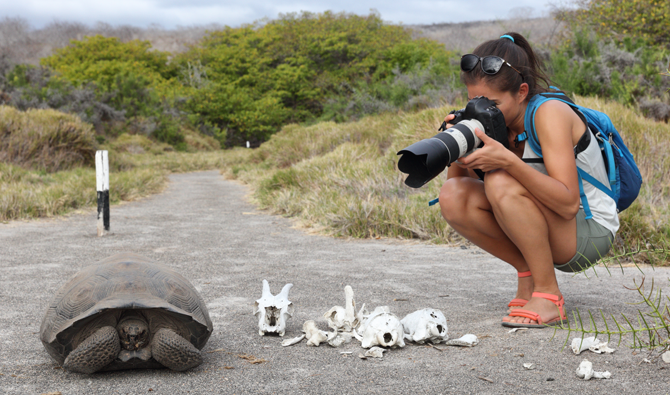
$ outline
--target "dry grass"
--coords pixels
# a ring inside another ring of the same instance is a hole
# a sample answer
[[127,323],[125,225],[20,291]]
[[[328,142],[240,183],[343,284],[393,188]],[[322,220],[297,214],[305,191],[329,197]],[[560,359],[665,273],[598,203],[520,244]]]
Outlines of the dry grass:
[[0,106],[0,161],[19,165],[23,167],[50,172],[55,172],[93,163],[96,146],[94,135],[91,125],[82,122],[78,117],[53,110],[30,110],[23,112],[8,106]]
[[[307,127],[289,125],[256,150],[239,149],[225,152],[223,173],[250,184],[254,189],[254,198],[262,206],[276,213],[298,218],[306,225],[336,236],[417,238],[438,243],[463,243],[462,239],[443,220],[437,207],[429,207],[427,202],[438,196],[439,189],[445,178],[445,173],[418,190],[404,186],[403,175],[396,169],[397,151],[421,139],[433,136],[444,115],[453,108],[445,107],[412,114],[390,114],[367,117],[358,122],[345,124],[323,123]],[[649,242],[657,246],[667,245],[670,237],[669,183],[668,174],[670,167],[670,125],[655,122],[619,104],[592,98],[578,98],[577,103],[609,113],[637,160],[644,178],[643,191],[635,204],[620,215],[622,224],[617,243],[617,251],[634,249]]]
[[[0,162],[0,221],[45,217],[65,214],[79,208],[94,207],[97,203],[95,168],[81,167],[69,170],[50,173],[25,169],[11,164]],[[122,139],[126,142],[115,146],[109,145],[101,148],[109,150],[110,170],[110,200],[113,204],[122,201],[130,201],[162,191],[167,184],[169,174],[174,173],[213,169],[222,167],[222,151],[196,153],[164,152],[158,147],[149,146],[145,153],[135,153],[124,151],[122,147],[140,147],[140,144],[128,144],[129,140],[142,142],[142,138],[132,137]]]

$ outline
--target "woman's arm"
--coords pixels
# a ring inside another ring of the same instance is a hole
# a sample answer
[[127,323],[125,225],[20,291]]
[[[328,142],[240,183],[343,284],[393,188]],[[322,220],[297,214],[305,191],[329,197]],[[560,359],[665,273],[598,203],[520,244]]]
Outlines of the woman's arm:
[[475,132],[484,141],[485,146],[472,154],[459,160],[467,169],[478,168],[486,172],[497,169],[504,169],[524,186],[539,201],[565,219],[573,219],[579,209],[579,190],[577,172],[573,148],[573,128],[581,128],[583,134],[584,125],[580,118],[565,104],[555,101],[548,101],[540,106],[536,112],[535,125],[537,133],[542,149],[545,164],[549,177],[529,166],[513,153],[497,142],[480,131]]

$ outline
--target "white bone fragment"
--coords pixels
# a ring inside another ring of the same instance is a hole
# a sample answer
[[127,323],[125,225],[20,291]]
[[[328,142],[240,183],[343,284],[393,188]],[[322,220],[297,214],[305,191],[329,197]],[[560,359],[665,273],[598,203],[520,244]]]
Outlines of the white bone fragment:
[[399,319],[393,314],[392,314],[387,306],[379,306],[370,314],[363,319],[358,329],[354,331],[354,335],[362,344],[362,348],[369,348],[373,346],[394,347],[405,347],[403,327]]
[[666,363],[670,363],[670,351],[666,351],[666,352],[662,354],[662,360]]
[[303,325],[303,331],[307,340],[307,345],[312,346],[319,346],[320,343],[326,341],[328,338],[328,332],[318,329],[314,320],[307,320]]
[[342,332],[340,333],[334,332],[329,333],[327,341],[330,346],[334,347],[338,347],[346,343],[350,343],[353,336],[352,332]]
[[589,346],[589,350],[593,352],[598,354],[603,353],[612,353],[616,350],[611,348],[607,347],[608,342],[600,342],[590,347]]
[[593,370],[592,363],[585,359],[580,364],[576,371],[577,376],[585,380],[590,380],[591,378],[602,379],[608,379],[611,377],[611,373],[609,371],[601,372],[596,372]]
[[293,284],[286,284],[278,295],[272,295],[267,280],[263,280],[263,289],[261,298],[257,300],[254,305],[254,315],[259,319],[259,335],[263,336],[267,333],[278,333],[280,337],[284,335],[286,327],[286,321],[293,315],[294,307],[288,298],[289,291]]
[[303,335],[290,339],[286,339],[282,341],[281,345],[284,346],[284,347],[293,345],[298,343],[304,339],[305,337],[304,333]]
[[523,331],[529,329],[527,328],[514,328],[510,330],[509,329],[508,333],[514,333],[518,331]]
[[323,315],[327,319],[329,327],[336,331],[350,332],[355,329],[360,325],[360,318],[363,313],[365,304],[357,315],[355,312],[355,303],[353,289],[348,285],[344,287],[345,293],[345,307],[339,306],[334,306]]
[[467,334],[457,339],[452,339],[445,342],[445,344],[451,346],[472,347],[478,344],[479,340],[476,335],[472,334]]
[[534,364],[532,363],[524,363],[523,366],[525,369],[530,370],[534,370],[535,368]]
[[578,355],[585,350],[589,350],[595,353],[613,353],[615,350],[611,348],[607,347],[608,342],[602,342],[592,336],[584,339],[580,338],[574,338],[571,344],[571,347],[574,353]]
[[379,347],[375,346],[366,351],[364,355],[367,357],[379,358],[383,358],[383,354],[386,350],[386,349]]
[[585,350],[587,350],[595,344],[599,343],[599,340],[595,339],[595,337],[588,337],[583,339],[581,338],[574,338],[571,344],[571,348],[576,355],[578,355]]
[[404,339],[421,344],[427,341],[436,344],[449,339],[446,318],[440,310],[429,308],[425,308],[411,313],[404,317],[401,321],[404,331]]

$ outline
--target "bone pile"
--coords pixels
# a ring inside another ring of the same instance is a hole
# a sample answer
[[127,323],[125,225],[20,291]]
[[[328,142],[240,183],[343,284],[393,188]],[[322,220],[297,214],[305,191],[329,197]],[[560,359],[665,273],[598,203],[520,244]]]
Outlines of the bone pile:
[[[327,343],[334,348],[350,342],[354,338],[361,342],[361,346],[369,350],[364,354],[358,355],[362,358],[373,357],[381,358],[384,350],[390,348],[405,347],[405,341],[421,344],[428,342],[434,344],[444,343],[448,345],[472,347],[479,342],[475,335],[469,334],[457,339],[449,339],[446,318],[440,310],[429,308],[422,309],[409,314],[401,320],[391,312],[389,306],[378,306],[370,313],[363,304],[357,312],[353,289],[348,284],[345,288],[345,306],[334,306],[323,314],[331,331],[325,331],[318,328],[315,320],[308,320],[303,324],[301,336],[282,341],[282,346],[291,346],[306,339],[309,346],[318,346],[322,343]],[[293,314],[293,305],[288,299],[288,294],[291,284],[287,284],[279,295],[275,296],[271,294],[268,282],[264,279],[262,298],[256,301],[254,312],[259,321],[259,334],[276,333],[283,337],[285,330],[286,322]]]

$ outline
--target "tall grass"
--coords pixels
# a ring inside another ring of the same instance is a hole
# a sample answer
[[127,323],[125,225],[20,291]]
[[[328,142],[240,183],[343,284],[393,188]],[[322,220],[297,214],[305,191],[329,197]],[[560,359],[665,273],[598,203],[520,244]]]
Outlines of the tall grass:
[[[445,172],[420,189],[411,189],[403,184],[404,175],[397,170],[397,151],[416,141],[433,136],[450,106],[411,114],[388,114],[367,117],[357,122],[344,124],[322,123],[310,126],[289,125],[256,150],[233,150],[225,154],[223,172],[230,177],[244,181],[253,187],[255,200],[262,206],[276,213],[298,218],[308,227],[314,227],[328,234],[353,237],[393,237],[428,240],[437,243],[456,244],[466,242],[450,228],[442,218],[437,207],[429,207],[428,202],[437,196],[446,176]],[[670,125],[655,122],[618,103],[592,98],[576,97],[577,103],[609,113],[639,164],[644,180],[643,189],[637,201],[620,215],[622,225],[615,250],[631,250],[648,243],[666,247],[670,238],[669,182],[670,158]]]
[[91,165],[96,147],[92,126],[81,121],[78,117],[53,110],[30,110],[23,112],[8,106],[0,106],[0,161],[11,163],[25,167],[50,172],[65,170],[84,165]]

